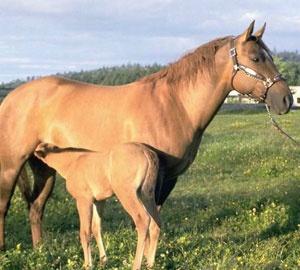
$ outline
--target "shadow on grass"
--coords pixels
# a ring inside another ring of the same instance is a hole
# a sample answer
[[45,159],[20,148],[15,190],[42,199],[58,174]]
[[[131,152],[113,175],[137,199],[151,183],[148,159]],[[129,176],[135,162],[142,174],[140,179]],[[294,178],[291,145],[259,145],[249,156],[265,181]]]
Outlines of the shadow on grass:
[[[232,192],[201,194],[199,196],[195,194],[183,195],[179,196],[176,194],[168,199],[161,212],[161,216],[163,224],[162,229],[162,233],[164,231],[172,237],[178,237],[182,234],[192,230],[197,233],[213,232],[227,220],[236,216],[237,211],[251,210],[256,207],[258,215],[262,211],[261,206],[266,205],[271,202],[286,206],[288,218],[284,223],[273,223],[256,237],[260,240],[264,240],[271,237],[283,235],[297,230],[300,223],[300,184],[295,180],[294,180],[283,186],[276,186],[270,189],[264,189],[257,192],[251,191],[243,194],[232,191]],[[79,230],[79,223],[76,209],[73,203],[66,205],[66,209],[57,209],[57,200],[61,199],[59,195],[56,199],[52,201],[52,206],[47,207],[44,227],[48,233],[58,235]],[[6,239],[9,239],[8,244],[8,248],[14,248],[20,242],[24,248],[31,248],[31,240],[30,229],[26,215],[28,211],[24,210],[26,212],[18,213],[9,213],[9,216],[14,215],[8,219]],[[128,229],[132,228],[132,221],[115,198],[108,200],[103,222],[103,233],[117,233],[122,229]]]
[[282,196],[275,197],[275,198],[279,204],[280,203],[286,205],[288,210],[287,212],[288,216],[288,220],[282,225],[276,222],[272,224],[265,230],[260,234],[260,239],[264,240],[276,236],[284,235],[297,230],[299,229],[300,219],[300,186],[298,185],[292,185],[294,186],[289,186],[289,188],[285,193],[289,195],[287,196],[283,194],[282,195]]
[[258,240],[265,240],[269,238],[287,234],[295,231],[299,229],[300,219],[300,184],[296,179],[287,185],[276,187],[255,192],[245,192],[245,194],[227,192],[215,194],[205,197],[205,195],[197,196],[192,195],[188,196],[172,197],[167,201],[165,207],[162,211],[162,216],[163,224],[171,227],[181,228],[180,231],[188,231],[191,229],[195,229],[200,233],[210,232],[215,230],[231,217],[237,217],[237,212],[250,210],[255,208],[258,214],[264,211],[263,207],[265,207],[269,204],[274,202],[284,208],[286,212],[287,219],[282,222],[278,220],[273,223],[266,229],[261,232],[258,236]]

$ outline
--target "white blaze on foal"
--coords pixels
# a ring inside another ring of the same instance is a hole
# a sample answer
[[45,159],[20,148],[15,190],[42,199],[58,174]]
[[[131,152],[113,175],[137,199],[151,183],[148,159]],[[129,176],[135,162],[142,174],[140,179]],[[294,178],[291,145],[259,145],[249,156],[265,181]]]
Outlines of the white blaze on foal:
[[[87,268],[92,265],[90,244],[91,232],[96,239],[100,254],[101,263],[105,263],[107,259],[102,240],[101,233],[101,217],[104,200],[115,194],[124,208],[132,218],[136,226],[138,237],[135,259],[134,258],[133,269],[141,269],[143,254],[145,254],[148,266],[153,266],[155,254],[160,228],[160,222],[158,213],[155,202],[155,188],[158,175],[159,165],[159,161],[156,153],[144,145],[136,143],[127,143],[116,146],[108,153],[102,153],[90,151],[85,149],[69,148],[60,148],[54,145],[42,143],[37,146],[35,151],[35,155],[49,166],[55,169],[62,177],[66,179],[66,186],[71,195],[75,198],[80,219],[80,238],[84,253],[84,263]],[[154,227],[154,234],[149,233],[149,226]],[[95,201],[101,201],[97,204],[94,204]]]

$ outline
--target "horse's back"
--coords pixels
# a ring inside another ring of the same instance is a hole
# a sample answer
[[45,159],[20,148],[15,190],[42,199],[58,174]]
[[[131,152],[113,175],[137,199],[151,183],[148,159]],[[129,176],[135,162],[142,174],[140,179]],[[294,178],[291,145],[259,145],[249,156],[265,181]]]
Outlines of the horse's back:
[[62,77],[54,76],[47,76],[23,84],[19,86],[8,94],[6,98],[4,99],[3,104],[12,102],[16,103],[23,103],[29,100],[38,99],[41,103],[45,100],[50,100],[54,96],[63,96],[72,94],[74,97],[74,91],[76,95],[77,94],[89,94],[94,91],[101,92],[103,91],[106,92],[113,87],[105,86],[99,86],[92,84],[82,82],[68,79]]
[[[82,146],[87,135],[83,136],[86,130],[89,129],[89,134],[93,133],[94,124],[101,123],[113,113],[114,108],[120,107],[120,96],[119,91],[111,91],[111,87],[102,86],[98,86],[53,76],[38,79],[24,84],[11,91],[3,101],[0,108],[0,125],[1,129],[0,134],[10,134],[14,140],[27,134],[32,139],[39,137],[40,140],[59,144],[60,140],[56,139],[60,137],[63,145],[68,145],[66,141],[67,137],[72,138],[72,134],[77,134],[84,137],[81,143],[72,143],[76,146]],[[83,130],[82,129],[82,123],[88,122]],[[70,132],[67,128],[70,127]]]

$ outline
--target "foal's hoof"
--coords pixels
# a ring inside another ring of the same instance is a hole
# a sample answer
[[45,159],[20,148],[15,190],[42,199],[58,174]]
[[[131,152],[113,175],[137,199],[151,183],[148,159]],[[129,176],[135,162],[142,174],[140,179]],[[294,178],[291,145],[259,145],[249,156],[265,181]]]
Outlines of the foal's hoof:
[[83,267],[84,270],[91,270],[92,269],[92,265],[90,265],[84,264]]
[[108,259],[107,260],[107,256],[104,256],[100,257],[100,266],[104,267],[107,263]]
[[153,262],[151,265],[147,264],[146,263],[146,268],[149,270],[153,269],[154,265]]
[[0,246],[0,251],[5,251],[5,246],[3,245],[4,246]]

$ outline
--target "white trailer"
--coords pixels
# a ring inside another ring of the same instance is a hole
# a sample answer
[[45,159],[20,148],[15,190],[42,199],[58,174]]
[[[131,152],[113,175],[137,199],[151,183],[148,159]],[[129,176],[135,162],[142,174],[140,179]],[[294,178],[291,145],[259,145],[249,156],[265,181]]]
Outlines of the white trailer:
[[294,101],[293,103],[293,107],[297,107],[300,108],[300,86],[290,86],[290,88],[292,92]]

